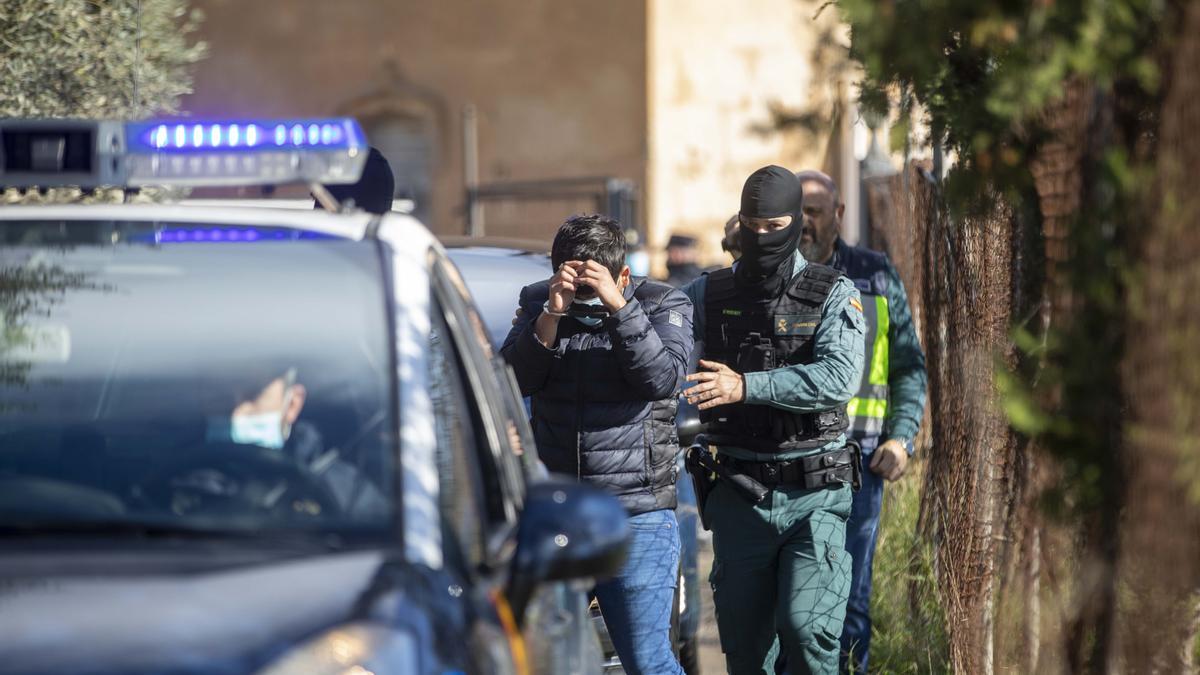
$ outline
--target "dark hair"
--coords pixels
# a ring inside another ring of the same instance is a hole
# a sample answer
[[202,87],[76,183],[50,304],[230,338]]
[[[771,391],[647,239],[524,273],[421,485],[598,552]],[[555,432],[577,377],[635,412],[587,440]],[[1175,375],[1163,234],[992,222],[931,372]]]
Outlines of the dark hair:
[[726,222],[724,235],[721,241],[721,246],[723,250],[732,254],[741,254],[740,229],[740,214],[735,214]]
[[571,260],[585,261],[594,260],[609,270],[615,279],[619,275],[625,264],[625,234],[617,221],[597,214],[572,216],[565,221],[556,234],[552,245],[551,256],[553,265],[556,270],[565,262]]

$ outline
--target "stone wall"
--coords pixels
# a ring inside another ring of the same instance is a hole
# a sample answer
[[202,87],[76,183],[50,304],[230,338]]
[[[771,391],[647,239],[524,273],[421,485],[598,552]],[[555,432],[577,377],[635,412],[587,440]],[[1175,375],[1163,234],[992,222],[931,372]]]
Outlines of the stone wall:
[[[795,170],[822,167],[840,72],[836,56],[822,63],[819,54],[837,51],[836,12],[827,10],[814,20],[820,3],[801,0],[748,0],[732,3],[721,0],[649,0],[650,107],[649,112],[650,161],[647,200],[652,249],[660,249],[673,231],[699,236],[706,262],[727,264],[719,245],[726,219],[738,210],[740,190],[745,177],[759,167],[773,162]],[[815,134],[798,125],[783,133],[776,132],[773,107],[793,114],[810,113]]]

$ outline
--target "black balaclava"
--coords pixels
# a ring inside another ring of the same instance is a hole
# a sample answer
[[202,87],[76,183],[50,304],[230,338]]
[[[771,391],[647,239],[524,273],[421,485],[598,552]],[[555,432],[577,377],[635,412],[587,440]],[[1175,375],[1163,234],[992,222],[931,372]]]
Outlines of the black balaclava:
[[[352,200],[357,208],[369,213],[384,214],[391,211],[395,186],[394,175],[387,160],[378,149],[371,146],[359,181],[353,184],[326,185],[326,188],[335,199],[342,203]],[[317,209],[322,208],[318,201],[313,207]]]
[[756,170],[745,182],[741,197],[740,215],[749,218],[769,218],[792,216],[791,224],[783,229],[765,234],[760,234],[742,224],[739,235],[742,251],[735,273],[735,281],[743,294],[765,298],[774,297],[780,294],[790,278],[802,229],[801,224],[802,192],[801,183],[791,171],[779,166],[771,165]]

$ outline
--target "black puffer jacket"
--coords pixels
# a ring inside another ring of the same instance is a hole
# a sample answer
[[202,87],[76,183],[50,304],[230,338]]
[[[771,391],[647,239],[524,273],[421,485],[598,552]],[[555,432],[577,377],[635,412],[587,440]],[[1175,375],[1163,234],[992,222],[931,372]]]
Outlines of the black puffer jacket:
[[536,283],[521,290],[521,318],[508,335],[501,352],[514,369],[523,394],[532,397],[532,423],[539,455],[551,471],[575,476],[605,488],[618,497],[631,515],[675,507],[675,456],[679,449],[674,420],[679,393],[693,343],[691,302],[679,291],[657,282],[636,278],[625,291],[627,305],[593,329],[568,316],[560,320],[555,349],[547,349],[538,341],[533,328],[548,296],[548,282]]

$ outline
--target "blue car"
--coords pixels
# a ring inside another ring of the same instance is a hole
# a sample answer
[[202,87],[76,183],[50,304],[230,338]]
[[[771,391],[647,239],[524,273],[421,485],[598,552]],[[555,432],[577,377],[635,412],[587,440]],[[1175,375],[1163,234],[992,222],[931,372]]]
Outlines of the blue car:
[[[502,344],[510,329],[520,290],[525,285],[550,276],[552,268],[546,245],[536,242],[495,238],[441,237],[449,256],[459,268],[479,307],[496,348]],[[696,497],[691,481],[683,466],[683,452],[676,458],[679,465],[677,489],[678,504],[676,509],[681,538],[681,570],[673,626],[674,640],[681,663],[689,675],[699,674],[698,639],[701,610],[700,579],[698,565],[698,535],[700,528]],[[677,423],[681,446],[686,449],[700,430],[698,411],[681,398]],[[601,621],[597,618],[610,672],[620,668]]]

